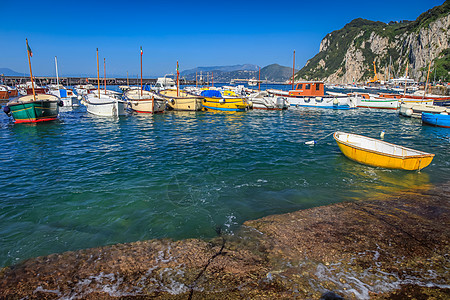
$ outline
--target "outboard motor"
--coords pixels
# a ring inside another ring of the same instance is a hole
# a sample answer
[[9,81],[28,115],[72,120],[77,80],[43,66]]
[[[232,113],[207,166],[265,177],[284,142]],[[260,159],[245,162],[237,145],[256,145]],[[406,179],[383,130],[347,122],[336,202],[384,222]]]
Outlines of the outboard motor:
[[277,109],[278,108],[284,108],[285,104],[285,99],[282,97],[277,97],[276,102]]

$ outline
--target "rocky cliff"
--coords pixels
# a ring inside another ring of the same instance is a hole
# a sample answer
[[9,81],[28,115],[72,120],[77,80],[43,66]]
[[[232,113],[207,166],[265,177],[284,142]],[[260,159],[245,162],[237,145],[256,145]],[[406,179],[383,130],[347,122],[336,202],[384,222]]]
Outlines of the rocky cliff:
[[366,81],[374,77],[374,61],[379,80],[386,80],[390,77],[404,76],[408,64],[408,73],[409,77],[419,81],[425,81],[430,60],[431,62],[432,77],[446,81],[450,80],[450,53],[449,49],[450,39],[449,29],[450,25],[450,0],[446,0],[441,6],[433,8],[422,14],[414,21],[405,21],[385,23],[359,19],[355,19],[339,30],[327,34],[321,43],[319,53],[307,62],[305,66],[296,74],[296,79],[314,79],[337,83],[346,83]]

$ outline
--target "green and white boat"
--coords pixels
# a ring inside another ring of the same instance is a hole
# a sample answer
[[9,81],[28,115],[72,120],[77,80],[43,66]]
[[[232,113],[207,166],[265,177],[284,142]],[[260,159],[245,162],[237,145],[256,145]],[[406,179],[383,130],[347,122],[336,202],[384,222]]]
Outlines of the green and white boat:
[[32,90],[33,94],[20,97],[10,101],[2,108],[6,114],[13,117],[16,123],[33,123],[47,121],[51,121],[57,119],[59,111],[59,105],[63,104],[60,98],[54,95],[36,93],[31,66],[31,58],[33,54],[28,44],[28,40],[26,39],[27,52],[30,71],[30,75]]
[[12,115],[16,123],[31,123],[47,121],[51,121],[57,119],[59,111],[60,100],[57,96],[46,94],[36,94],[35,97],[32,95],[23,96],[15,99],[7,103],[5,107],[3,108],[5,113],[8,115]]

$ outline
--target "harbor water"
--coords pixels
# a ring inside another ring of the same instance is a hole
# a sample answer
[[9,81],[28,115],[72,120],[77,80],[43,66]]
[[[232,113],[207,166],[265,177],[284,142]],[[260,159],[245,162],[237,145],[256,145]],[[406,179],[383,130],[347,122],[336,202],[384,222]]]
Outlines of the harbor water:
[[[253,111],[233,113],[193,112],[171,112],[155,115],[133,115],[117,118],[96,117],[87,113],[85,107],[71,109],[63,108],[58,121],[39,124],[14,124],[3,112],[0,117],[0,191],[0,267],[8,266],[29,258],[54,253],[106,245],[158,238],[212,238],[221,230],[231,234],[243,221],[344,201],[362,201],[367,198],[404,192],[416,187],[428,187],[450,180],[450,129],[422,126],[421,120],[399,117],[396,112],[370,109],[336,110],[307,108],[282,111]],[[330,134],[338,130],[379,138],[381,131],[385,131],[384,140],[415,149],[436,154],[430,166],[419,172],[381,169],[358,164],[343,156]],[[306,145],[311,140],[318,141],[314,146]]]

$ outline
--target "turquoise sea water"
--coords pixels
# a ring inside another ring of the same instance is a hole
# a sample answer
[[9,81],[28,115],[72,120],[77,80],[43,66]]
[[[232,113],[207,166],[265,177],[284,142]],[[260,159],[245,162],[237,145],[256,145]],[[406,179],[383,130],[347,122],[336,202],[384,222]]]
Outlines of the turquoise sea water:
[[[344,201],[357,201],[370,197],[400,192],[411,188],[436,184],[450,180],[450,129],[422,126],[420,120],[399,117],[396,112],[365,109],[341,111],[308,108],[284,111],[252,111],[237,113],[188,112],[170,112],[158,115],[135,115],[117,118],[103,118],[88,114],[84,107],[73,109],[65,109],[60,113],[60,121],[36,125],[14,124],[4,113],[0,117],[0,209],[0,266],[11,265],[27,258],[58,252],[133,241],[167,237],[176,239],[214,237],[218,228],[231,232],[246,220]],[[380,169],[358,164],[344,157],[331,136],[320,141],[314,146],[307,146],[303,142],[323,137],[337,129],[378,138],[382,130],[386,131],[385,140],[416,149],[437,154],[432,164],[420,172]]]

